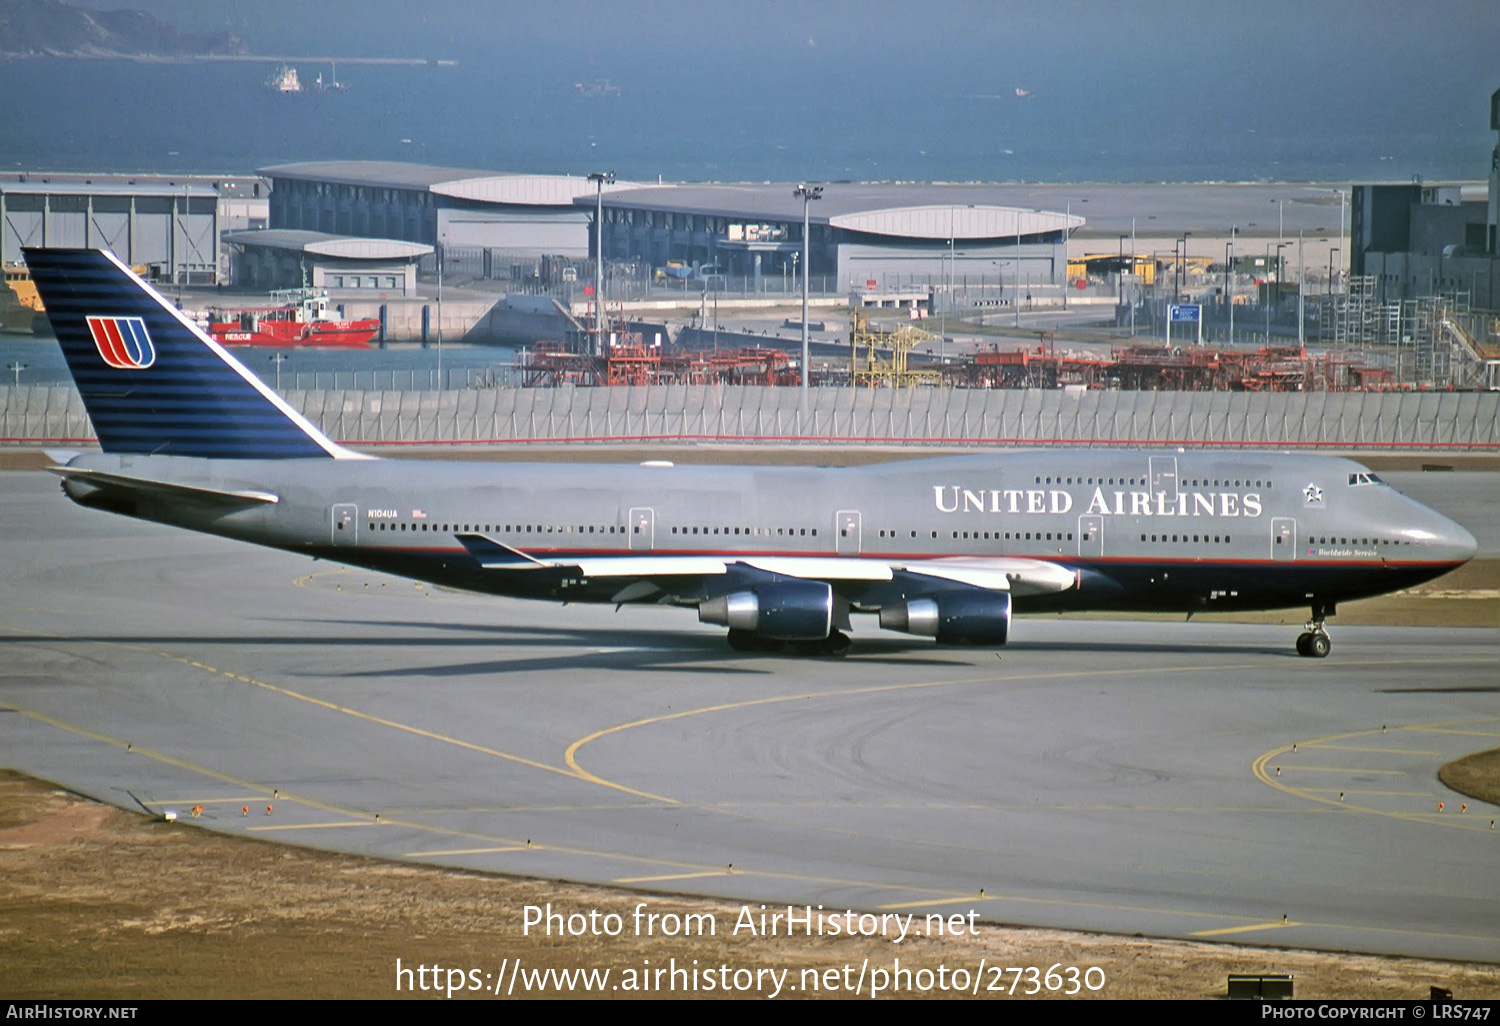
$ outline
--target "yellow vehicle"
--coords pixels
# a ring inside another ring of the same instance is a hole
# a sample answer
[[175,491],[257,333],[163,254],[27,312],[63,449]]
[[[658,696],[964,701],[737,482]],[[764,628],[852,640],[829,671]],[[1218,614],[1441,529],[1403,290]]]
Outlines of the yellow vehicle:
[[3,272],[6,289],[0,292],[0,331],[21,332],[34,332],[39,328],[45,329],[47,325],[44,306],[30,275],[29,269],[23,264],[5,264]]
[[[1123,272],[1135,274],[1142,285],[1151,285],[1155,282],[1156,264],[1149,254],[1087,254],[1081,257],[1070,257],[1067,265],[1069,282],[1091,278],[1100,279]],[[1198,259],[1190,257],[1190,262]]]
[[[24,263],[16,262],[3,265],[5,289],[0,290],[0,332],[26,333],[49,332],[50,324],[46,318],[45,307],[33,282],[29,270]],[[144,279],[155,280],[151,266],[141,264],[132,266],[131,270]]]

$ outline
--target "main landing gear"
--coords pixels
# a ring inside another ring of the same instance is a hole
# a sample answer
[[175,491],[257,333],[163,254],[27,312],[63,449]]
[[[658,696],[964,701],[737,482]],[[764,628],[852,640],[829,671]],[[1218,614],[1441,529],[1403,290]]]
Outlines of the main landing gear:
[[843,657],[849,652],[851,645],[850,637],[835,629],[827,638],[799,641],[789,641],[764,637],[752,631],[731,628],[728,633],[728,644],[737,652],[762,652],[793,655]]
[[1328,616],[1334,615],[1336,608],[1332,605],[1315,604],[1311,608],[1311,618],[1306,625],[1306,630],[1296,639],[1296,650],[1301,657],[1322,658],[1327,656],[1331,649],[1331,641],[1325,626],[1325,621]]

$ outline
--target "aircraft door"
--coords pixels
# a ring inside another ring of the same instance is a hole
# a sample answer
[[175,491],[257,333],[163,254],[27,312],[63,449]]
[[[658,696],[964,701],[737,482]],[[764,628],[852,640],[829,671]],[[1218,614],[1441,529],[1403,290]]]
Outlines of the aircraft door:
[[859,511],[841,510],[836,512],[835,551],[838,556],[857,556],[861,550],[861,515]]
[[630,528],[629,545],[630,551],[651,551],[654,546],[654,510],[650,508],[630,508],[629,513],[629,522]]
[[1150,457],[1149,462],[1152,494],[1165,493],[1175,505],[1178,492],[1177,469],[1177,457]]
[[1102,535],[1103,519],[1102,515],[1083,515],[1079,517],[1078,536],[1078,556],[1086,558],[1098,558],[1103,556],[1103,540]]
[[1296,537],[1295,518],[1278,517],[1271,520],[1272,541],[1271,548],[1271,558],[1275,561],[1290,561],[1296,559]]
[[335,504],[331,510],[331,543],[336,546],[354,546],[357,542],[357,504]]

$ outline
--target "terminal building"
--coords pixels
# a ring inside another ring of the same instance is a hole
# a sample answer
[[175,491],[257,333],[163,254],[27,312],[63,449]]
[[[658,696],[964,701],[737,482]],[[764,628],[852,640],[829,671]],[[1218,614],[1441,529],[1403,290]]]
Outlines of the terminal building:
[[1082,217],[1012,206],[1005,201],[1015,190],[993,185],[829,184],[807,210],[791,184],[601,184],[583,176],[509,174],[385,162],[337,161],[273,166],[260,170],[271,182],[270,228],[419,242],[474,261],[475,276],[508,277],[515,267],[549,257],[587,262],[595,249],[595,214],[601,205],[605,261],[678,268],[682,276],[734,275],[748,280],[756,290],[768,277],[787,281],[800,271],[804,212],[809,222],[810,273],[824,278],[822,291],[885,289],[916,278],[958,282],[967,279],[1057,285],[1065,279],[1067,235],[1085,223]]
[[[809,274],[838,279],[831,291],[882,291],[916,279],[955,282],[967,279],[1056,284],[1066,274],[1066,237],[1085,222],[1081,217],[1007,206],[1004,186],[831,184],[823,187],[820,199],[807,203]],[[617,189],[604,196],[603,229],[606,260],[641,260],[658,267],[674,263],[757,279],[798,274],[803,244],[804,201],[790,184],[760,185],[683,185]]]
[[391,239],[449,248],[479,248],[531,254],[552,254],[586,259],[589,249],[592,204],[585,210],[573,202],[583,196],[594,198],[596,186],[585,177],[512,174],[377,161],[327,161],[272,166],[260,171],[271,181],[270,228],[323,232],[327,234]]

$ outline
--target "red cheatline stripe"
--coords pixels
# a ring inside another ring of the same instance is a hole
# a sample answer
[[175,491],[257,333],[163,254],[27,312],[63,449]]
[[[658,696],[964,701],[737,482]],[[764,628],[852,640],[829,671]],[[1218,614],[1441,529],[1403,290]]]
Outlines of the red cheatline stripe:
[[[1385,561],[1320,559],[1313,563],[1303,560],[1237,559],[1206,560],[1189,557],[1084,557],[1048,556],[1020,553],[1005,555],[969,552],[903,553],[864,552],[848,558],[870,561],[930,561],[958,558],[1011,558],[1026,559],[1072,568],[1088,568],[1098,564],[1173,565],[1212,569],[1283,566],[1289,569],[1318,570],[1359,568],[1426,569],[1444,567],[1453,570],[1464,564],[1447,560],[1431,561]],[[828,551],[667,550],[663,549],[639,550],[571,548],[564,549],[524,546],[517,550],[537,558],[563,559],[568,558],[656,557],[667,558],[690,556],[723,558],[728,560],[779,557],[818,558],[841,558]],[[461,546],[368,545],[366,551],[415,554],[464,554],[469,551]]]

